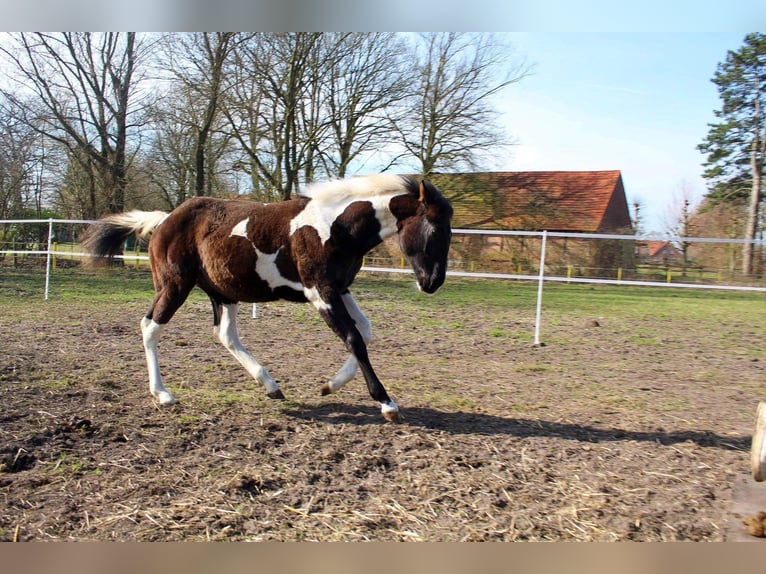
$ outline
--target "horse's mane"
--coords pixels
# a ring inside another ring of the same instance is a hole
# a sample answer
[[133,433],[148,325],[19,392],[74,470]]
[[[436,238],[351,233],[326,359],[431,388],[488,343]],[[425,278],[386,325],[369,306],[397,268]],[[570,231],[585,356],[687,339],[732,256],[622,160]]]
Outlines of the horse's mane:
[[377,196],[413,193],[418,189],[412,179],[404,176],[382,173],[365,176],[360,176],[344,179],[337,179],[324,182],[311,184],[301,191],[300,196],[308,198],[318,202],[341,202],[372,198]]

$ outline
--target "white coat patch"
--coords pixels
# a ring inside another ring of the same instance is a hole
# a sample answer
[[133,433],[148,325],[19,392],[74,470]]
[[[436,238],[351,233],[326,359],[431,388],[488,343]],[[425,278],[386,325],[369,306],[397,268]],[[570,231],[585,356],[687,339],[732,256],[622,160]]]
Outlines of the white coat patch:
[[297,291],[303,291],[304,287],[301,283],[287,279],[280,274],[276,264],[276,259],[280,250],[272,254],[268,254],[263,252],[254,247],[257,255],[256,266],[256,271],[260,278],[267,282],[270,288],[273,290],[279,287],[288,287]]
[[229,237],[238,236],[242,237],[247,239],[246,229],[249,221],[249,217],[238,223],[233,227]]
[[389,209],[389,204],[392,198],[403,194],[399,191],[390,194],[367,198],[347,197],[342,197],[337,200],[313,200],[308,203],[304,210],[290,221],[290,235],[294,234],[300,228],[306,226],[313,227],[317,232],[323,245],[330,237],[332,224],[345,210],[348,206],[355,202],[362,201],[371,203],[375,212],[375,216],[381,225],[380,238],[384,239],[396,232],[396,219]]
[[329,310],[331,306],[323,301],[315,287],[309,288],[304,287],[300,282],[290,280],[281,275],[276,264],[276,259],[280,250],[272,254],[268,254],[263,252],[254,247],[257,256],[256,265],[256,271],[260,278],[267,282],[270,288],[273,290],[279,287],[287,287],[299,292],[303,292],[307,299],[319,310]]

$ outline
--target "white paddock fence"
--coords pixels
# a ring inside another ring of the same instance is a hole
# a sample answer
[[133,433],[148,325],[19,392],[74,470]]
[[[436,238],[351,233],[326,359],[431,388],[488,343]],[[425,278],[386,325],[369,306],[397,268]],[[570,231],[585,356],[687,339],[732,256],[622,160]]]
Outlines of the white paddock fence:
[[[766,292],[766,241],[762,239],[753,241],[725,238],[669,237],[530,231],[454,229],[449,276],[538,282],[534,342],[539,345],[544,282],[574,283],[759,292]],[[44,299],[48,300],[51,281],[58,261],[81,261],[89,256],[77,244],[77,236],[91,220],[20,219],[0,221],[0,270],[28,261],[45,259],[45,278]],[[362,271],[392,273],[411,273],[409,266],[397,251],[383,246],[367,255]],[[742,246],[752,243],[756,262],[756,277],[737,274]],[[643,256],[640,248],[650,242],[667,242],[674,247],[663,258]],[[149,258],[136,248],[133,252],[126,250],[121,257],[125,262],[145,262]]]

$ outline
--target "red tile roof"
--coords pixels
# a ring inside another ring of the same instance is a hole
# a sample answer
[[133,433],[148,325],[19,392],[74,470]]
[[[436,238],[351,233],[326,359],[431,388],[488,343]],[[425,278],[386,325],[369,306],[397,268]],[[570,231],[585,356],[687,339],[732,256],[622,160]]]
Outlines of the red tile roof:
[[632,228],[620,170],[607,171],[588,171],[490,172],[459,174],[434,174],[431,178],[452,201],[455,212],[453,226],[473,228],[595,232],[623,230]]
[[669,241],[647,241],[646,243],[648,254],[648,256],[652,257],[657,255],[662,249],[669,245]]
[[651,258],[661,257],[678,258],[682,257],[682,253],[668,241],[647,241],[637,243],[639,255],[645,256]]

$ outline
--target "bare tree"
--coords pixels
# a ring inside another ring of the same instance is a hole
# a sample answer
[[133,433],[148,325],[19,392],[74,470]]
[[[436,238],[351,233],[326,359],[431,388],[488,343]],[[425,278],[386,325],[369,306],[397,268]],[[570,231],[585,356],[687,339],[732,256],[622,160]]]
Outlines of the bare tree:
[[398,124],[401,141],[408,153],[418,160],[423,174],[428,175],[437,169],[446,169],[474,165],[477,157],[483,152],[508,144],[505,134],[497,126],[497,113],[492,106],[491,98],[509,85],[522,79],[529,72],[525,64],[509,64],[509,49],[500,46],[492,35],[449,32],[421,34],[412,51],[414,67],[410,94],[404,104],[410,115],[401,119]]
[[183,111],[194,138],[193,154],[194,178],[194,192],[196,196],[211,195],[213,179],[210,175],[211,151],[211,134],[215,128],[221,107],[221,99],[228,85],[226,67],[236,45],[242,38],[242,34],[221,32],[215,33],[202,33],[174,34],[166,35],[164,44],[166,57],[164,67],[174,78],[179,86],[173,94],[186,96],[181,100],[187,105],[179,109],[177,99],[174,103],[174,108],[179,112]]
[[40,144],[40,136],[25,124],[17,122],[7,111],[0,108],[0,219],[5,219],[23,217],[31,211],[39,215],[42,205],[41,188],[37,185],[39,168],[43,161],[44,150]]
[[241,159],[235,165],[250,178],[251,192],[254,198],[269,202],[277,200],[282,196],[282,175],[280,158],[283,151],[278,108],[270,98],[263,86],[260,74],[254,73],[269,57],[262,34],[256,34],[237,46],[232,57],[231,76],[231,86],[222,101],[222,111],[228,122],[228,128],[233,138],[239,145],[241,152]]
[[196,123],[188,117],[195,111],[188,106],[178,106],[179,100],[183,101],[183,95],[176,90],[171,90],[160,98],[151,113],[153,130],[151,139],[144,155],[145,168],[151,184],[161,198],[166,208],[174,208],[194,194],[196,180],[194,158],[195,138],[193,125]]
[[293,193],[299,190],[299,173],[305,166],[305,158],[306,150],[316,145],[316,135],[305,130],[299,125],[301,104],[305,105],[304,98],[307,92],[306,71],[313,51],[317,45],[321,35],[316,33],[290,33],[265,36],[267,49],[271,50],[270,57],[261,61],[262,65],[257,68],[262,82],[262,86],[277,109],[281,111],[281,116],[277,117],[272,131],[277,149],[282,148],[279,156],[284,177],[281,190],[283,199],[289,199]]
[[[439,168],[469,165],[485,150],[505,142],[495,127],[491,97],[524,74],[521,68],[505,70],[506,57],[491,35],[431,34],[420,36],[420,50],[408,53],[405,35],[382,33],[177,33],[162,35],[163,59],[147,51],[160,43],[153,36],[130,33],[23,33],[3,37],[0,50],[16,83],[4,92],[15,119],[55,143],[46,150],[66,150],[66,157],[50,172],[58,179],[58,206],[87,218],[144,204],[174,207],[189,196],[237,193],[246,175],[256,197],[266,200],[285,199],[300,191],[300,185],[321,176],[345,176],[360,165],[398,146],[383,163],[394,164],[403,154],[417,157],[425,174]],[[140,91],[149,72],[156,72],[151,91]],[[130,183],[135,177],[143,186],[141,191]]]
[[278,192],[280,199],[288,199],[300,188],[300,173],[314,173],[307,163],[318,147],[316,130],[322,125],[318,120],[319,92],[315,86],[319,79],[318,63],[321,59],[321,33],[256,33],[241,48],[238,58],[239,77],[249,76],[245,82],[236,81],[227,99],[226,113],[233,134],[250,162],[254,181]]
[[[695,225],[693,216],[697,208],[696,201],[692,188],[688,182],[683,181],[674,195],[668,214],[669,218],[666,222],[666,226],[667,230],[671,236],[680,237],[691,237],[695,235]],[[678,246],[682,254],[682,275],[686,276],[688,267],[690,262],[689,253],[691,242],[682,240],[678,242]]]
[[635,198],[632,204],[631,222],[636,235],[641,235],[644,231],[644,221],[643,214],[645,205],[641,198]]
[[141,122],[137,116],[138,106],[133,102],[137,81],[136,70],[142,55],[142,47],[135,33],[84,33],[62,33],[58,34],[20,33],[9,37],[11,41],[0,46],[0,52],[10,67],[16,90],[3,92],[19,113],[18,118],[48,138],[65,147],[78,161],[87,163],[93,174],[93,185],[85,211],[88,216],[95,217],[103,210],[120,211],[124,208],[126,177],[129,162],[128,149],[128,130]]
[[323,156],[326,172],[339,177],[345,177],[350,164],[360,156],[390,142],[395,132],[390,115],[391,109],[406,96],[406,80],[404,74],[405,47],[401,38],[391,33],[349,33],[325,35],[328,48],[327,70],[323,73],[325,92],[324,100],[328,108],[327,120],[331,142]]

